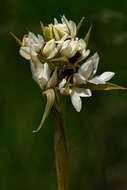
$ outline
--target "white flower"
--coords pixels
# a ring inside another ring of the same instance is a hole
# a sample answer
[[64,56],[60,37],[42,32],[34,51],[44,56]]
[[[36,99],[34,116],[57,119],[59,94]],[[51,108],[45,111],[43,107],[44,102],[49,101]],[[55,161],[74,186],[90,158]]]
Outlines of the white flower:
[[60,44],[57,44],[53,38],[52,40],[51,40],[47,42],[46,43],[42,51],[42,53],[47,59],[51,59],[55,57],[57,54],[60,48]]
[[55,17],[54,20],[54,25],[52,24],[49,25],[50,33],[51,38],[53,39],[55,36],[55,40],[58,41],[62,39],[65,35],[68,36],[68,27],[67,29],[66,24],[58,23],[57,19]]
[[[92,83],[97,85],[100,84],[104,84],[113,77],[115,73],[113,72],[105,72],[98,76],[93,77],[96,73],[99,61],[99,57],[97,53],[96,52],[93,56],[88,59],[85,63],[81,65],[77,73],[74,73],[73,78],[73,84],[76,86],[77,84],[77,86],[81,84]],[[80,112],[82,107],[82,104],[81,97],[90,97],[92,94],[90,89],[81,88],[77,87],[72,87],[70,88],[69,89],[68,94],[70,94],[71,100],[72,103],[77,112]],[[66,87],[66,79],[63,79],[59,85],[59,89],[61,94],[65,94]]]
[[86,48],[86,43],[83,39],[79,39],[81,40],[78,40],[78,51],[80,52],[81,56],[80,61],[84,59],[89,55],[90,51],[89,48],[87,51]]
[[[70,93],[71,101],[72,103],[77,112],[80,112],[82,107],[82,104],[81,97],[90,97],[92,95],[90,90],[88,89],[81,88],[75,87],[73,87],[69,89],[68,92],[68,96]],[[67,93],[65,93],[66,89],[66,88],[65,86],[67,81],[65,80],[67,79],[63,79],[59,84],[59,89],[61,94],[66,94],[67,96]]]
[[70,39],[64,41],[61,49],[60,52],[62,56],[66,56],[66,57],[70,58],[74,56],[78,50],[78,40]]
[[93,56],[88,59],[85,63],[81,65],[77,73],[74,74],[73,80],[75,84],[84,84],[82,83],[86,84],[87,82],[97,84],[95,85],[100,84],[104,84],[112,78],[115,74],[114,72],[105,72],[98,76],[93,77],[96,73],[98,66],[99,60],[99,56],[96,52]]
[[48,65],[48,63],[46,63],[42,64],[37,58],[33,57],[32,58],[30,62],[31,64],[31,68],[33,79],[35,80],[42,90],[46,88],[54,87],[57,81],[57,69],[55,69],[55,70],[52,75],[53,76],[49,76],[51,75],[51,71]]
[[23,38],[22,45],[20,48],[20,55],[24,57],[25,59],[30,60],[31,58],[31,56],[38,56],[40,50],[44,42],[44,40],[42,36],[38,34],[38,35],[37,37],[34,33],[30,32],[29,31],[28,36],[24,36]]

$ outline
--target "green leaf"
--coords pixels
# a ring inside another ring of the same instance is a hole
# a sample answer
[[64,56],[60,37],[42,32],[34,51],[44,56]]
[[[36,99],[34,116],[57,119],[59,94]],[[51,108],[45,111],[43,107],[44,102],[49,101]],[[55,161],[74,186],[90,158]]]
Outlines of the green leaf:
[[78,34],[78,32],[85,18],[84,16],[83,16],[78,24],[76,30]]
[[14,33],[10,32],[10,34],[16,41],[20,46],[22,46],[22,42],[21,41]]
[[89,83],[84,87],[87,88],[88,88],[92,90],[127,90],[127,88],[121,86],[111,83],[100,84],[96,85],[96,84]]
[[42,117],[41,123],[40,123],[39,127],[35,130],[32,132],[34,133],[38,132],[42,127],[51,109],[54,103],[55,99],[55,94],[53,89],[49,89],[45,91],[44,90],[43,95],[46,95],[47,101],[47,102],[44,113]]
[[88,46],[88,43],[89,41],[92,28],[92,23],[84,39],[86,43],[86,46]]

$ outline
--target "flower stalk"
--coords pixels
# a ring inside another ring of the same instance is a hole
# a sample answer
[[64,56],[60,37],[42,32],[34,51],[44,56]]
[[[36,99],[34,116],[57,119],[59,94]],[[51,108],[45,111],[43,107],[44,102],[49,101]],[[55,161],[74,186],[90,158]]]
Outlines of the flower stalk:
[[56,122],[56,126],[54,136],[54,151],[55,155],[56,169],[57,176],[58,190],[68,190],[69,186],[69,182],[68,167],[68,158],[67,143],[64,131],[63,123],[62,118],[62,114],[58,112],[55,106],[53,106],[52,111],[54,117]]

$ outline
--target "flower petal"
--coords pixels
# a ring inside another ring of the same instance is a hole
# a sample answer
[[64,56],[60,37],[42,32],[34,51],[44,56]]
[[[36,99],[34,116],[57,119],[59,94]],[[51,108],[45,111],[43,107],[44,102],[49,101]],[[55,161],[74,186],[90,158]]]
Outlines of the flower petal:
[[80,96],[74,91],[76,90],[72,90],[71,95],[70,93],[71,101],[72,103],[77,112],[80,112],[82,107],[82,104]]
[[76,30],[77,32],[76,28],[76,24],[72,21],[70,19],[69,24],[69,28],[72,36],[76,36]]
[[93,71],[92,72],[91,77],[95,75],[96,72],[98,67],[99,59],[100,59],[98,53],[97,52],[87,60],[92,60],[93,67]]
[[78,71],[78,73],[82,75],[86,80],[90,77],[93,70],[93,67],[92,60],[88,60],[83,64],[81,65]]
[[70,58],[74,56],[78,49],[78,41],[70,40],[66,40],[63,44],[63,45],[61,49],[61,53],[62,55],[67,57]]
[[58,24],[58,21],[55,17],[54,20],[54,25]]
[[81,97],[88,97],[92,96],[92,94],[90,89],[79,88],[75,88],[76,93]]
[[49,41],[48,41],[44,47],[43,50],[43,54],[46,58],[47,56],[47,59],[51,59],[51,58],[55,57],[58,52],[58,50],[56,46],[55,40],[53,39]]
[[93,79],[89,80],[90,83],[99,84],[105,84],[105,82],[110,80],[115,74],[114,72],[105,72],[99,76],[94,77]]
[[30,48],[28,47],[21,47],[19,51],[20,55],[26,59],[29,60],[31,59],[30,52]]

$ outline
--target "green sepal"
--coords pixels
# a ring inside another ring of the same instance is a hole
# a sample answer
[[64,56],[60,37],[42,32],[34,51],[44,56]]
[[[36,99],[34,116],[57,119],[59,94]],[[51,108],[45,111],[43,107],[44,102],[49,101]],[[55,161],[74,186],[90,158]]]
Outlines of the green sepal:
[[78,24],[76,28],[76,29],[77,34],[85,18],[84,16],[83,16]]
[[84,39],[86,43],[86,46],[88,46],[88,43],[89,41],[92,28],[92,26],[93,28],[92,23]]

